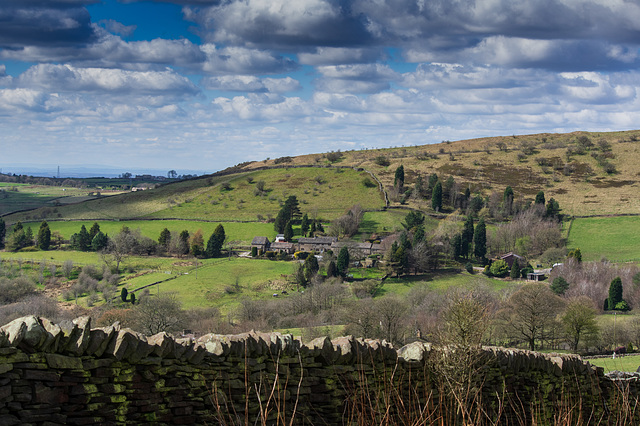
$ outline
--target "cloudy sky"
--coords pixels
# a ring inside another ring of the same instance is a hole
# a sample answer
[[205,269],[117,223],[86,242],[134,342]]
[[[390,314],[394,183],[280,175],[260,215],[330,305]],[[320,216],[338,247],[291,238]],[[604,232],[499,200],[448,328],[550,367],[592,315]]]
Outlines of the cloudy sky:
[[421,144],[475,137],[580,130],[604,131],[640,128],[639,82],[640,4],[635,0],[159,0],[0,0],[0,168],[17,163],[77,165],[98,163],[134,171],[140,168],[215,171],[240,162],[308,153]]

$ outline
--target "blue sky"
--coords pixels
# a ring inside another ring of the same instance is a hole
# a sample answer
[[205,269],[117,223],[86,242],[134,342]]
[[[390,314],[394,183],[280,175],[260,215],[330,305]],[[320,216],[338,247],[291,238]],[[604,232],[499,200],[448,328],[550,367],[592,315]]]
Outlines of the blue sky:
[[603,131],[636,129],[640,120],[639,83],[640,6],[636,1],[610,0],[280,0],[165,0],[161,1],[73,0],[3,0],[0,14],[0,167],[29,162],[35,165],[69,165],[100,164],[129,170],[146,169],[211,172],[245,161],[327,151],[423,144],[474,137],[582,130]]

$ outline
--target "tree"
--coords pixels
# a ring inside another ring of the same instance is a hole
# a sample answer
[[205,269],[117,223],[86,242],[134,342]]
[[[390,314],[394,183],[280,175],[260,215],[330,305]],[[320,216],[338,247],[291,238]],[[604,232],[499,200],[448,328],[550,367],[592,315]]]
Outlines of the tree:
[[577,248],[570,251],[569,252],[567,256],[568,258],[572,258],[576,260],[579,264],[580,263],[582,262],[582,257],[580,248]]
[[402,226],[408,231],[412,231],[417,227],[424,224],[425,216],[421,212],[415,211],[411,211],[405,216],[405,220]]
[[159,296],[148,296],[141,299],[134,309],[134,314],[139,330],[146,335],[152,335],[163,331],[168,332],[175,332],[181,330],[184,315],[180,303],[173,294],[164,294]]
[[204,250],[204,241],[201,228],[199,229],[190,237],[190,251],[193,256],[199,256],[203,254]]
[[310,227],[309,220],[307,213],[305,213],[302,218],[301,223],[301,234],[304,236],[306,236],[308,231]]
[[440,211],[442,207],[442,185],[439,180],[435,185],[432,192],[432,196],[431,203],[432,209],[436,211]]
[[623,287],[622,282],[620,277],[616,277],[611,281],[609,289],[609,295],[608,300],[609,310],[616,310],[616,305],[623,301]]
[[437,174],[434,173],[430,175],[428,181],[428,192],[430,196],[437,183],[439,179],[438,178]]
[[33,231],[31,227],[32,226],[30,226],[26,228],[25,233],[25,246],[32,246],[34,241]]
[[332,277],[336,277],[339,275],[336,264],[332,259],[327,265],[326,274],[328,278]]
[[336,267],[339,274],[344,275],[348,272],[350,257],[348,249],[345,245],[340,250],[337,259]]
[[159,237],[158,239],[158,243],[166,249],[169,245],[171,240],[171,232],[165,227],[161,232]]
[[467,241],[463,237],[461,233],[457,233],[459,234],[455,234],[451,241],[452,254],[455,259],[459,259],[467,256],[469,247]]
[[128,292],[127,288],[123,287],[121,290],[121,295],[120,295],[122,302],[127,302]]
[[106,248],[108,244],[108,236],[101,231],[99,231],[94,237],[91,243],[91,250],[98,252]]
[[546,206],[546,211],[545,216],[549,218],[551,218],[558,219],[560,214],[561,208],[560,210],[559,204],[554,198],[550,198]]
[[96,236],[99,231],[100,233],[100,227],[98,223],[96,222],[95,221],[89,231],[89,236],[91,241]]
[[569,288],[569,284],[564,278],[559,276],[554,279],[550,287],[550,288],[555,294],[560,295],[564,295],[565,291]]
[[287,224],[286,224],[283,232],[285,240],[287,241],[291,241],[293,239],[294,233],[291,221],[288,221]]
[[319,270],[319,265],[317,259],[314,255],[309,255],[305,260],[303,267],[303,271],[306,283],[311,282],[313,276],[317,274]]
[[180,232],[179,237],[179,254],[188,254],[189,252],[189,242],[190,234],[188,230],[184,230]]
[[226,238],[226,234],[223,226],[220,223],[215,229],[208,241],[206,250],[205,254],[207,258],[218,257],[221,255],[223,245]]
[[543,191],[539,191],[536,195],[534,204],[535,203],[536,205],[540,205],[544,206],[546,202],[545,197],[545,195]]
[[91,241],[90,237],[85,225],[82,225],[80,231],[77,235],[77,237],[75,240],[75,248],[80,251],[88,251],[90,247]]
[[167,177],[171,179],[175,179],[177,176],[177,172],[175,170],[171,170],[167,172]]
[[487,250],[486,245],[486,228],[485,224],[484,219],[480,219],[476,228],[474,232],[473,240],[474,248],[474,255],[479,259],[484,259],[486,255]]
[[43,221],[40,226],[38,233],[38,247],[42,250],[48,250],[50,246],[51,240],[51,231],[46,221]]
[[509,270],[509,268],[507,262],[501,259],[498,259],[491,264],[490,269],[492,275],[498,277],[504,277],[508,274]]
[[525,339],[530,350],[535,351],[537,341],[543,338],[545,330],[549,329],[553,324],[557,315],[563,307],[563,301],[552,292],[546,284],[537,283],[525,285],[510,296],[505,307],[499,314],[502,326],[507,336],[516,339]]
[[573,351],[577,352],[580,341],[587,337],[593,336],[598,334],[598,328],[596,320],[596,310],[591,299],[585,296],[581,296],[578,298],[570,301],[564,313],[561,317],[561,321],[564,327],[565,333]]
[[274,229],[278,234],[282,234],[284,231],[285,226],[288,221],[286,217],[288,215],[285,211],[284,206],[278,213],[276,216],[274,223]]
[[5,245],[4,246],[4,241],[6,233],[6,224],[2,218],[0,218],[0,249],[3,249]]
[[472,216],[468,215],[466,219],[463,227],[462,236],[467,245],[467,252],[463,254],[466,258],[468,255],[468,250],[473,242],[474,232],[474,221]]
[[503,203],[506,203],[509,199],[513,200],[514,196],[514,192],[511,186],[507,186],[504,191],[503,196]]
[[513,280],[515,280],[519,278],[520,276],[520,271],[519,264],[517,259],[515,259],[512,265],[510,272],[510,278]]
[[395,170],[394,183],[394,187],[395,187],[401,190],[404,185],[405,177],[404,169],[403,165],[401,165]]

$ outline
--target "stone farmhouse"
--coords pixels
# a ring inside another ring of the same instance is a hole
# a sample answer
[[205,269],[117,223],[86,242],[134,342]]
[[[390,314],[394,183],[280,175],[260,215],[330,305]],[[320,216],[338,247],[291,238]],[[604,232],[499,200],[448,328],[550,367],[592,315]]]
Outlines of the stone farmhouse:
[[335,237],[315,237],[311,238],[303,237],[299,239],[297,243],[283,242],[277,239],[271,243],[268,238],[263,236],[257,236],[252,239],[251,248],[256,247],[259,253],[263,253],[270,251],[292,254],[296,251],[301,251],[322,253],[327,250],[331,250],[337,253],[343,247],[347,247],[351,256],[355,258],[362,258],[374,254],[384,254],[382,244],[376,244],[368,242],[362,243],[344,241],[340,241]]

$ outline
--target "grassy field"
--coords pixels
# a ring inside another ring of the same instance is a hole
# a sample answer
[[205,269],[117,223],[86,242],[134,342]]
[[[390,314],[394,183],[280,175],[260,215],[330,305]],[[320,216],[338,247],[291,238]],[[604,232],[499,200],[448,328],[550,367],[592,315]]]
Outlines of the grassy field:
[[604,358],[588,359],[587,361],[593,365],[604,368],[605,372],[618,371],[635,372],[640,366],[640,354],[632,354],[621,357],[617,355],[615,359],[612,357]]
[[[226,222],[221,223],[178,220],[136,220],[132,221],[97,221],[100,226],[101,231],[111,236],[117,234],[125,225],[133,230],[140,229],[141,234],[157,241],[162,230],[166,228],[173,232],[179,233],[183,230],[188,230],[191,235],[199,229],[201,229],[206,242],[217,226],[222,223],[229,241],[237,242],[236,245],[249,245],[254,236],[267,236],[272,241],[276,234],[272,224],[255,222],[246,223]],[[52,232],[57,231],[66,239],[70,238],[73,233],[77,233],[83,224],[88,231],[95,221],[50,221],[48,224]],[[39,223],[28,224],[36,236],[40,225]]]
[[640,261],[640,217],[621,216],[623,217],[609,217],[575,218],[571,227],[568,243],[568,248],[580,248],[584,261],[596,261],[604,257],[613,262],[635,262]]
[[[301,212],[327,220],[333,219],[341,215],[354,204],[359,204],[365,209],[381,209],[384,205],[384,199],[377,187],[371,188],[364,185],[362,180],[369,176],[366,172],[358,172],[352,169],[318,168],[298,168],[265,170],[220,177],[208,177],[169,184],[152,190],[132,192],[112,197],[104,197],[79,204],[58,207],[57,212],[44,211],[40,210],[8,216],[5,220],[10,223],[20,220],[48,218],[82,219],[86,220],[107,219],[179,219],[225,221],[257,221],[259,215],[266,218],[275,216],[288,196],[294,195],[299,199]],[[256,192],[257,181],[264,181],[264,191]]]
[[83,201],[90,198],[86,189],[41,185],[34,185],[0,182],[0,190],[5,190],[0,193],[0,215],[3,215],[20,210],[41,208],[46,206],[51,211],[47,214],[53,215],[57,215],[57,204],[60,204]]
[[472,275],[466,272],[452,272],[448,273],[439,273],[435,275],[421,276],[407,276],[399,279],[395,278],[390,278],[385,281],[381,294],[385,295],[387,294],[406,295],[413,287],[422,286],[427,286],[427,288],[441,292],[453,287],[466,288],[475,288],[481,286],[485,286],[494,291],[499,292],[510,287],[521,285],[523,281],[515,282],[486,277],[485,275],[477,274]]

